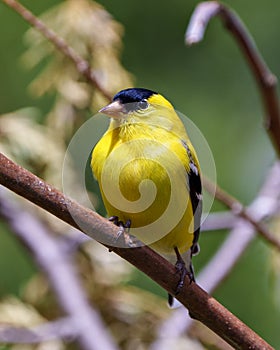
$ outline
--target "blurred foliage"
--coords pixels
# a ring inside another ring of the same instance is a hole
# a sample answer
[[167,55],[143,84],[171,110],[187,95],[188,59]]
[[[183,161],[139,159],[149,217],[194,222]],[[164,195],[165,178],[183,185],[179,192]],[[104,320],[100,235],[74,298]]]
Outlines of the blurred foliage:
[[[207,138],[216,162],[219,184],[242,201],[248,203],[254,198],[275,155],[263,127],[262,105],[251,75],[235,43],[217,19],[212,21],[202,44],[187,49],[182,39],[191,13],[198,0],[168,2],[144,0],[140,2],[103,0],[98,4],[90,0],[50,0],[38,1],[24,0],[24,4],[37,14],[43,13],[42,19],[68,42],[81,55],[90,62],[105,88],[113,94],[122,88],[134,85],[147,87],[161,92],[181,111],[190,116]],[[6,155],[61,189],[61,169],[68,141],[78,127],[104,104],[102,96],[79,75],[70,61],[66,59],[35,31],[13,12],[0,3],[0,17],[2,29],[0,36],[1,51],[0,60],[0,148]],[[97,305],[113,334],[124,349],[145,348],[153,339],[158,323],[170,315],[163,298],[166,294],[145,276],[96,244],[83,246],[76,255],[81,274],[93,305]],[[257,239],[242,258],[233,272],[216,293],[217,298],[276,348],[280,343],[279,327],[280,321],[279,290],[279,255]],[[61,316],[47,282],[37,272],[26,252],[11,236],[5,225],[1,225],[1,263],[0,308],[2,315],[0,322],[9,322],[23,311],[29,317],[25,319],[26,326]],[[240,0],[224,1],[233,7],[247,25],[265,59],[276,76],[280,76],[278,34],[279,1],[274,0],[247,2]],[[201,235],[201,253],[194,261],[197,270],[204,265],[226,236],[224,232]],[[68,228],[25,201],[25,205],[49,225],[58,234],[67,234]],[[66,345],[59,343],[50,345],[51,349],[63,349]],[[21,345],[20,349],[39,349],[39,347]],[[279,231],[279,223],[275,222],[272,227]],[[12,318],[4,312],[11,309]],[[70,179],[72,175],[70,164],[68,170]],[[190,340],[184,337],[183,346]],[[127,69],[134,74],[136,83]],[[214,209],[223,207],[218,203]]]
[[32,172],[45,179],[56,186],[61,187],[61,177],[60,173],[56,171],[58,166],[62,163],[65,155],[65,145],[56,130],[46,125],[38,124],[37,109],[27,108],[3,115],[2,115],[0,120],[1,140],[1,147],[6,155],[20,162],[23,167],[27,168]]
[[[131,85],[131,77],[119,62],[119,55],[121,47],[122,26],[112,18],[108,12],[99,4],[86,0],[68,0],[50,9],[41,17],[44,23],[62,37],[81,56],[89,62],[104,89],[113,95],[122,88]],[[29,48],[22,57],[25,67],[32,68],[49,58],[48,64],[36,79],[30,85],[31,92],[38,97],[51,92],[55,93],[56,99],[47,121],[52,127],[58,129],[61,138],[65,140],[65,134],[69,137],[80,123],[84,121],[89,109],[95,111],[107,102],[97,89],[93,89],[91,85],[81,77],[73,63],[61,53],[39,33],[34,29],[30,29],[25,36],[25,40]]]

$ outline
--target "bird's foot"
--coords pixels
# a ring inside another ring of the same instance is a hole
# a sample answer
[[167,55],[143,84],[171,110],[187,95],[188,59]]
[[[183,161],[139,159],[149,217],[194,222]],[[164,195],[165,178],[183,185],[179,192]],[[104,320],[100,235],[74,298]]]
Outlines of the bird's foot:
[[125,232],[129,232],[129,230],[131,226],[131,220],[127,220],[124,224],[124,222],[118,219],[120,218],[117,216],[111,216],[108,220],[112,222],[117,226],[125,230],[127,231]]
[[111,216],[109,219],[109,221],[113,222],[115,225],[119,227],[119,230],[117,234],[116,240],[116,244],[119,246],[126,246],[129,239],[129,232],[131,225],[131,220],[127,220],[124,224],[124,222],[118,219],[120,218],[117,216]]
[[[179,281],[176,288],[175,293],[174,292],[175,296],[180,292],[184,285],[186,275],[187,277],[188,275],[190,282],[190,283],[195,282],[193,266],[192,267],[191,259],[187,268],[186,264],[181,255],[177,247],[174,248],[174,249],[177,259],[176,264],[175,262],[176,273],[179,274]],[[171,294],[168,294],[168,303],[171,308],[173,306],[174,298]]]
[[191,263],[191,261],[189,266],[187,269],[185,262],[179,252],[178,248],[176,246],[174,249],[176,254],[177,260],[175,265],[176,271],[179,275],[180,277],[176,290],[175,294],[178,294],[182,288],[184,284],[185,278],[188,275],[191,283],[195,281],[193,268]]

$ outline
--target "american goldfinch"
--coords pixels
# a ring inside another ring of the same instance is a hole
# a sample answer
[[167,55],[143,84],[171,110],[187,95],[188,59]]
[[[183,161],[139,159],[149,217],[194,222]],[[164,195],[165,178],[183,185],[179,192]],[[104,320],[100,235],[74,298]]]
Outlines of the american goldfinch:
[[[194,149],[187,134],[184,126],[170,102],[157,92],[142,88],[130,88],[118,92],[111,103],[99,111],[111,118],[109,128],[93,149],[91,163],[92,172],[98,182],[103,200],[108,214],[115,223],[128,228],[133,235],[175,264],[180,276],[177,290],[174,294],[179,291],[183,284],[187,273],[193,282],[194,276],[191,257],[199,251],[198,242],[202,205],[200,170],[199,163]],[[172,305],[173,297],[169,295],[169,304]]]

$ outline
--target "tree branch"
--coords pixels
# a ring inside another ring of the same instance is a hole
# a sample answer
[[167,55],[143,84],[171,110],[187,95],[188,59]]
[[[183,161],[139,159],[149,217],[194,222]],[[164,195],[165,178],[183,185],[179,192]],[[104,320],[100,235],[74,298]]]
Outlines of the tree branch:
[[111,101],[111,96],[108,91],[106,91],[99,81],[94,72],[90,67],[89,63],[80,56],[72,47],[67,44],[63,38],[58,36],[56,33],[45,25],[44,22],[35,16],[25,7],[15,0],[2,0],[3,2],[15,11],[26,21],[32,26],[36,28],[46,39],[53,43],[53,44],[60,52],[71,60],[74,64],[79,73],[82,75],[99,90],[108,101]]
[[[106,237],[106,242],[115,242],[118,235],[118,228],[97,214],[83,207],[65,196],[57,190],[26,170],[12,162],[0,153],[0,183],[20,195],[43,208],[76,228],[83,227],[83,232],[95,239]],[[176,297],[189,311],[192,317],[200,321],[237,349],[247,349],[254,346],[255,349],[272,349],[272,347],[261,338],[196,284],[190,282],[187,276],[186,280],[182,289]],[[128,248],[117,248],[112,243],[110,249],[131,263],[150,277],[170,293],[174,295],[178,282],[178,278],[175,267],[147,246],[127,249]],[[75,221],[72,216],[74,212]]]
[[108,333],[104,330],[106,329],[97,311],[91,308],[87,300],[80,282],[73,262],[69,255],[62,250],[56,239],[52,238],[44,226],[29,213],[10,201],[3,193],[3,188],[0,192],[0,214],[9,224],[13,231],[25,244],[30,249],[38,264],[46,274],[51,285],[59,301],[59,304],[63,309],[71,318],[77,339],[82,349],[93,350],[102,350],[104,349],[113,350],[117,349]]
[[270,71],[256,47],[256,44],[246,28],[236,13],[226,6],[216,1],[208,1],[199,4],[196,8],[192,16],[186,32],[186,43],[189,45],[196,44],[202,40],[209,21],[215,16],[220,16],[225,26],[232,34],[246,58],[258,85],[263,101],[264,107],[266,114],[265,124],[279,158],[280,156],[280,111],[276,87],[277,85],[277,79]]

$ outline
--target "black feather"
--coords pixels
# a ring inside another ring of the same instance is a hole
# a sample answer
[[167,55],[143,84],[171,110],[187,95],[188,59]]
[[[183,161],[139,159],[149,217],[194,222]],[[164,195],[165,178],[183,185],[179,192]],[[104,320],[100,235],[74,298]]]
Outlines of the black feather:
[[146,89],[142,88],[127,88],[129,89],[122,90],[119,92],[114,96],[113,101],[119,100],[122,104],[132,103],[139,102],[145,100],[146,100],[153,95],[158,93],[151,90]]
[[188,174],[189,190],[192,206],[194,218],[194,227],[195,229],[194,234],[194,238],[192,244],[191,251],[192,255],[199,253],[199,247],[198,242],[200,231],[200,226],[202,211],[202,188],[200,175],[197,167],[194,161],[188,145],[183,140],[183,144],[187,152],[189,158],[190,164],[190,169]]

